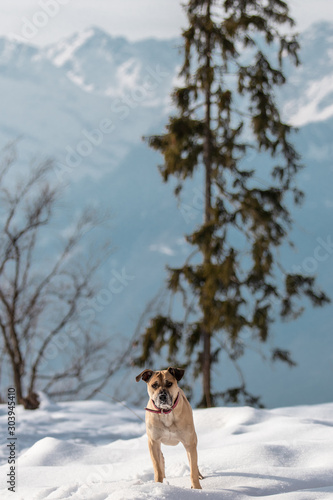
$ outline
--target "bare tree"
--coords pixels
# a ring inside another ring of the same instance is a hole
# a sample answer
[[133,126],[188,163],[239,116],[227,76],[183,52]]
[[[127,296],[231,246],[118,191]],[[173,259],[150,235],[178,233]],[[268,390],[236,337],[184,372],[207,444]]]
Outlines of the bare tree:
[[117,363],[110,364],[110,359],[106,357],[107,339],[98,336],[94,327],[82,313],[82,301],[90,300],[95,294],[94,279],[97,270],[106,257],[107,247],[95,249],[92,255],[87,252],[87,246],[83,244],[84,236],[102,222],[94,209],[86,209],[71,229],[62,230],[62,237],[52,231],[51,223],[58,214],[55,210],[61,193],[58,187],[52,187],[49,180],[53,167],[52,161],[48,160],[35,163],[24,171],[16,160],[15,147],[6,147],[0,165],[0,346],[4,363],[11,367],[18,401],[28,408],[37,408],[39,404],[36,390],[40,389],[55,395],[83,395],[88,397],[104,385],[117,368]]

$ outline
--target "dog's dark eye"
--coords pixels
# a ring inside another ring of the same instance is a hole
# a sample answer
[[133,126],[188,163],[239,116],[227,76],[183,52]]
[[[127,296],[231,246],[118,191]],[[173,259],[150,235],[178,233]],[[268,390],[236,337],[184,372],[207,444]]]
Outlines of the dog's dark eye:
[[152,386],[153,389],[157,389],[159,387],[158,383],[155,382]]
[[167,381],[166,383],[166,387],[168,387],[168,388],[172,386],[172,382]]

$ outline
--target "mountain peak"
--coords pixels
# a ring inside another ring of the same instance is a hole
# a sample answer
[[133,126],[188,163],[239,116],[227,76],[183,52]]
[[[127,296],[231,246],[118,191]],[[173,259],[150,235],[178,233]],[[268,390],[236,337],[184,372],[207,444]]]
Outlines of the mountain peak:
[[91,38],[98,39],[120,39],[125,40],[125,38],[123,37],[114,37],[108,32],[102,28],[99,27],[95,25],[92,25],[81,32],[76,34],[78,35],[82,35],[86,34],[87,35],[87,39],[93,39]]
[[102,29],[96,26],[92,26],[82,31],[77,32],[70,36],[62,39],[60,42],[50,45],[46,50],[46,56],[58,67],[63,66],[73,60],[74,57],[80,52],[87,50],[103,50],[110,51],[111,45],[120,46],[122,47],[128,43],[125,38],[121,37],[114,38],[114,37]]

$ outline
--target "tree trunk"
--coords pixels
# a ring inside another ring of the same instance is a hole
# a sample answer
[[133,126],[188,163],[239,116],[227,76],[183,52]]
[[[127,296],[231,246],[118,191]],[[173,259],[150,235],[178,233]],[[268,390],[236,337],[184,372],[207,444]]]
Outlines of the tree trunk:
[[21,369],[21,365],[16,363],[12,362],[12,366],[14,379],[14,383],[16,391],[16,399],[18,404],[21,404],[23,400],[22,384]]
[[[210,79],[211,65],[211,39],[210,34],[207,30],[206,37],[206,59],[207,83],[205,91],[205,136],[203,148],[204,148],[205,186],[205,208],[204,221],[206,225],[211,221],[211,171],[212,165],[211,142],[211,83]],[[212,407],[211,392],[211,332],[208,326],[210,316],[206,300],[204,300],[203,313],[203,327],[202,331],[203,353],[202,360],[203,382],[203,390],[204,400],[206,407]],[[211,261],[210,243],[206,243],[204,251],[204,266],[209,265]],[[210,7],[212,2],[208,1],[207,6],[206,18],[208,27],[211,17]]]
[[211,392],[211,334],[204,328],[203,339],[203,389],[205,406],[208,408],[212,407]]

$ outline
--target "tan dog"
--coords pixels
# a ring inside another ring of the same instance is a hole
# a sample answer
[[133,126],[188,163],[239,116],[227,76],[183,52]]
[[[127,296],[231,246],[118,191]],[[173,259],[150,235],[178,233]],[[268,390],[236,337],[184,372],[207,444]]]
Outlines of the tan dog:
[[136,377],[136,381],[144,380],[147,384],[148,393],[150,397],[147,408],[146,419],[146,427],[148,438],[148,445],[154,469],[154,474],[155,482],[163,482],[165,475],[165,468],[164,459],[161,449],[161,444],[174,446],[181,442],[186,449],[190,465],[191,487],[197,489],[201,489],[199,478],[203,479],[199,471],[197,463],[197,437],[194,426],[193,420],[192,409],[183,391],[179,388],[177,382],[184,376],[184,370],[175,368],[168,368],[167,370],[157,371],[146,369]]

